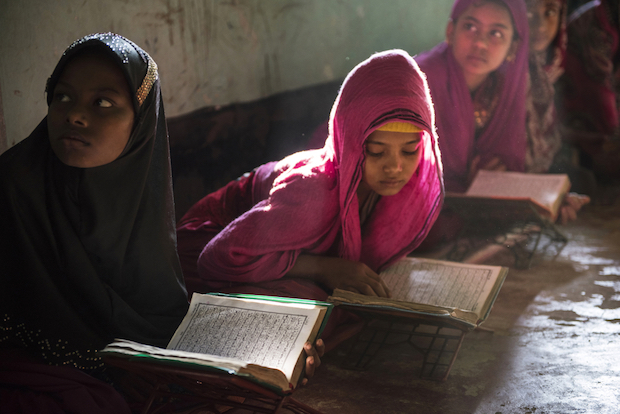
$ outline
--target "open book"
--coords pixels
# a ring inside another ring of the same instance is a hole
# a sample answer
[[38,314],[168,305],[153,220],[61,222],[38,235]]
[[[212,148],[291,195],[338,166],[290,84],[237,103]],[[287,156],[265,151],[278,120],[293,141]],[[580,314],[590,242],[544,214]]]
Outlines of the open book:
[[553,222],[557,219],[559,209],[562,202],[571,185],[569,178],[566,174],[541,174],[480,170],[477,174],[469,188],[464,194],[448,194],[446,198],[446,205],[455,204],[459,200],[449,200],[456,198],[467,199],[471,203],[475,203],[477,198],[479,206],[484,209],[484,204],[479,204],[480,200],[488,199],[497,200],[520,200],[531,204],[541,216]]
[[306,341],[314,342],[320,334],[332,308],[332,304],[308,300],[254,295],[194,294],[188,312],[172,338],[166,349],[146,345],[127,340],[117,339],[100,351],[101,355],[125,356],[131,358],[149,359],[155,363],[189,364],[198,369],[214,370],[244,377],[282,394],[294,389],[301,377],[306,364],[303,346]]
[[430,315],[449,319],[470,329],[476,327],[487,318],[494,302],[507,275],[508,269],[499,266],[476,265],[421,258],[406,257],[379,274],[390,290],[392,298],[374,297],[336,289],[328,300],[336,304],[343,304],[388,310],[400,310],[425,315]]

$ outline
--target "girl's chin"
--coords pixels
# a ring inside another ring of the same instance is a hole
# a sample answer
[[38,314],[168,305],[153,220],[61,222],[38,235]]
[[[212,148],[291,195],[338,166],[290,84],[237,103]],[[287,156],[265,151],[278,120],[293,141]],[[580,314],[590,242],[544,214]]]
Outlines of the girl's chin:
[[539,53],[546,51],[549,46],[551,42],[544,39],[542,40],[534,40],[531,44],[530,46],[533,51]]

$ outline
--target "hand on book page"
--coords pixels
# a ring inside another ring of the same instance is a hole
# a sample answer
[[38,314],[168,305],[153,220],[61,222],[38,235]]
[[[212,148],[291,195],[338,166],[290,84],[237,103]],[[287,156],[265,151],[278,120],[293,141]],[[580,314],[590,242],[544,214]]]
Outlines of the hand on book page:
[[403,311],[453,321],[463,325],[470,329],[477,326],[486,319],[509,270],[503,267],[474,264],[468,264],[421,258],[407,257],[398,261],[381,272],[382,277],[393,293],[393,298],[372,297],[336,289],[327,300],[340,305],[344,305],[353,309]]
[[309,342],[305,342],[304,349],[306,355],[305,376],[300,384],[304,387],[307,383],[309,378],[313,376],[316,370],[321,364],[320,357],[325,353],[325,347],[324,343],[322,339],[318,339],[314,346]]
[[565,197],[562,204],[560,208],[560,220],[563,225],[571,221],[575,221],[577,217],[577,213],[582,207],[590,202],[590,198],[586,195],[582,195],[575,193],[568,193]]
[[330,257],[314,255],[300,255],[292,269],[287,274],[288,277],[296,277],[312,279],[328,288],[328,290],[340,289],[370,296],[390,297],[389,290],[379,275],[363,263],[335,257]]

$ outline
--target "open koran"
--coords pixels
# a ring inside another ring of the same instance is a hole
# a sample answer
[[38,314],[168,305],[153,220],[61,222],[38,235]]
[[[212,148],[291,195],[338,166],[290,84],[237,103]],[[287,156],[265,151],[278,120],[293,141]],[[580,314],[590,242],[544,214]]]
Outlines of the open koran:
[[452,194],[447,195],[446,205],[450,205],[449,198],[468,198],[472,203],[475,199],[512,200],[521,200],[531,203],[541,216],[553,222],[557,219],[560,206],[571,185],[569,178],[566,174],[541,174],[480,170],[464,195]]
[[189,365],[198,370],[214,370],[252,380],[281,394],[289,392],[298,384],[305,367],[305,353],[302,348],[306,341],[314,342],[319,336],[334,305],[328,303],[299,299],[254,295],[193,294],[188,312],[168,345],[166,349],[155,347],[121,339],[117,339],[99,352],[103,356],[110,355],[151,361],[157,364],[178,364]]
[[345,304],[349,306],[359,306],[368,309],[399,310],[449,319],[469,329],[476,327],[488,317],[494,302],[507,275],[508,269],[500,266],[474,265],[431,259],[406,257],[379,274],[390,290],[391,298],[373,297],[336,289],[328,300],[336,304]]

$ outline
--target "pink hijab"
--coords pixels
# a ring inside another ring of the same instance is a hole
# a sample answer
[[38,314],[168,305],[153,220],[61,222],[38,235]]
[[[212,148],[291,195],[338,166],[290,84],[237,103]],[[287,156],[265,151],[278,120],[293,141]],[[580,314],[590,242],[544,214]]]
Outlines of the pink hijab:
[[[440,135],[446,187],[448,191],[466,191],[469,165],[474,156],[480,155],[482,164],[495,157],[499,157],[510,171],[524,171],[526,147],[525,115],[528,63],[528,38],[529,32],[526,6],[523,0],[502,0],[511,12],[519,39],[519,43],[515,59],[511,62],[505,62],[496,71],[504,80],[498,89],[499,99],[491,120],[476,140],[475,133],[474,106],[463,73],[452,52],[452,47],[444,41],[431,50],[415,57],[420,67],[426,74],[438,117],[437,128]],[[450,18],[455,22],[467,8],[478,0],[455,0]]]
[[[363,262],[377,271],[409,253],[420,244],[436,219],[443,201],[441,161],[434,125],[433,107],[424,75],[410,56],[402,51],[395,50],[375,54],[352,70],[345,80],[332,109],[330,120],[330,134],[323,148],[294,154],[277,163],[266,164],[257,169],[254,181],[253,198],[258,201],[252,208],[230,223],[206,245],[198,260],[198,271],[204,279],[249,283],[279,279],[290,270],[299,254],[323,254]],[[365,158],[364,143],[369,134],[382,125],[394,121],[409,122],[424,130],[420,165],[413,177],[398,194],[380,199],[364,225],[360,226],[356,190],[360,182]]]

